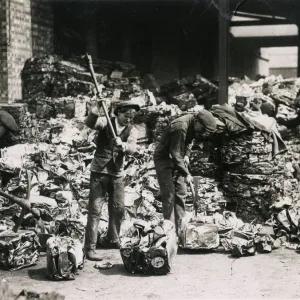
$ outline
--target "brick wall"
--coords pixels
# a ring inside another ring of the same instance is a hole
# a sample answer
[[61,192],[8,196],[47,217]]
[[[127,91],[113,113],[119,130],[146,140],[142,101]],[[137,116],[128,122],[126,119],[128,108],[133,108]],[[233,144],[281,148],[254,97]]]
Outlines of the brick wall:
[[11,103],[22,98],[22,87],[21,72],[27,59],[31,57],[53,52],[53,20],[52,5],[51,1],[45,0],[1,0],[0,5],[0,13],[1,25],[0,42],[4,41],[3,45],[0,49],[1,53],[1,71],[0,89],[1,87],[0,102],[4,103],[6,102]]
[[21,72],[25,61],[32,56],[32,47],[31,40],[32,42],[31,27],[31,1],[17,0],[8,0],[9,5],[8,10],[8,14],[10,14],[10,25],[8,21],[8,30],[10,33],[10,43],[8,46],[8,102],[12,102],[22,98],[22,89]]

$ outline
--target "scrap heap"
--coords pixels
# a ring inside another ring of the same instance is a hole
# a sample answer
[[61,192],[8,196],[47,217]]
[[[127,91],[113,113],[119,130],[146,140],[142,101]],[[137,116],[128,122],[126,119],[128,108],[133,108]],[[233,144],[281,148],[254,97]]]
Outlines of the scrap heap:
[[[31,196],[44,197],[38,205],[47,217],[44,233],[49,234],[57,233],[83,240],[84,228],[86,223],[90,173],[89,168],[95,149],[94,139],[96,132],[89,129],[84,125],[84,119],[95,100],[92,82],[85,63],[79,58],[64,62],[59,56],[46,56],[27,60],[23,72],[24,89],[23,104],[19,104],[17,119],[21,129],[19,136],[14,137],[15,145],[7,149],[2,149],[0,163],[2,182],[2,190],[20,197],[26,197],[27,189],[25,168],[33,173]],[[103,95],[108,101],[110,115],[116,102],[128,98],[134,98],[140,102],[142,108],[136,118],[137,127],[139,131],[139,151],[135,157],[128,157],[125,164],[125,195],[126,219],[122,226],[122,236],[138,218],[152,223],[162,219],[159,189],[152,158],[155,144],[170,121],[180,115],[187,113],[196,113],[209,103],[215,103],[219,88],[199,75],[174,81],[159,87],[151,74],[141,78],[133,65],[99,60],[94,60],[94,67]],[[238,203],[237,214],[246,221],[262,222],[270,216],[270,205],[278,198],[278,190],[295,200],[298,194],[288,194],[288,188],[295,187],[299,180],[294,176],[297,150],[300,143],[289,141],[290,153],[278,156],[275,160],[271,160],[272,145],[270,140],[266,140],[258,130],[249,135],[241,135],[232,139],[224,140],[222,145],[209,143],[195,144],[191,156],[190,172],[198,178],[199,212],[205,216],[209,209],[214,212],[220,209],[219,204],[223,202],[225,197]],[[294,106],[298,84],[295,79],[288,93],[284,94],[286,83],[282,78],[269,77],[254,83],[234,82],[229,89],[231,106],[235,101],[235,96],[247,95],[248,105],[258,98],[274,112],[282,114],[282,107],[296,113]],[[20,212],[20,208],[1,196],[0,203],[1,231],[13,227],[15,218]],[[104,237],[107,226],[107,208],[104,207],[99,229],[99,238]],[[34,223],[32,216],[28,215],[21,226],[41,232],[38,224]],[[297,130],[286,130],[288,137]],[[187,203],[193,202],[190,194]],[[277,183],[284,184],[274,189]],[[292,100],[286,101],[289,96]]]
[[218,87],[206,79],[199,75],[188,77],[181,79],[174,80],[168,83],[161,86],[161,94],[168,99],[172,103],[177,105],[180,109],[185,111],[192,108],[197,105],[204,105],[208,103],[215,104],[217,103],[217,99]]
[[[250,107],[253,102],[258,98],[264,105],[263,111],[281,123],[293,120],[298,117],[297,108],[298,110],[300,82],[297,78],[284,79],[280,76],[271,76],[255,82],[235,82],[229,88],[229,101],[232,106],[236,102],[235,97],[245,97],[247,100],[247,107]],[[297,124],[288,127],[277,124],[277,129],[285,142],[288,152],[278,155],[271,160],[266,156],[264,166],[261,170],[266,173],[272,171],[272,180],[271,189],[278,199],[289,198],[289,201],[295,205],[299,196],[299,191],[298,182],[299,178],[298,173],[299,167],[298,163],[299,159],[299,142]],[[264,150],[259,145],[256,151],[269,151],[271,146],[266,146]]]

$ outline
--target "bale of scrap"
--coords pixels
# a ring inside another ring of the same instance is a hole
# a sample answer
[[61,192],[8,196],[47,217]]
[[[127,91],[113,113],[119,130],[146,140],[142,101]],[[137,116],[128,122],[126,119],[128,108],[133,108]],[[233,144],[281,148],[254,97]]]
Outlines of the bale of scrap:
[[289,79],[284,79],[272,85],[270,96],[275,102],[277,104],[283,104],[287,106],[293,106],[296,98],[299,91],[299,81],[293,78]]
[[55,281],[64,280],[74,280],[76,275],[78,274],[78,270],[82,270],[84,266],[84,260],[85,258],[83,250],[83,246],[81,242],[68,237],[50,237],[47,241],[47,277],[51,280]]
[[287,128],[284,126],[279,126],[279,131],[284,139],[288,149],[288,152],[275,158],[274,163],[274,179],[272,184],[274,191],[278,194],[280,198],[290,198],[294,205],[299,205],[300,188],[299,185],[299,169],[300,149],[299,126],[295,128]]
[[[255,221],[262,221],[268,218],[269,209],[274,200],[274,195],[271,188],[274,177],[273,173],[272,150],[272,140],[264,137],[260,131],[253,131],[255,132],[241,134],[240,136],[222,140],[223,144],[220,150],[223,163],[227,171],[223,174],[222,187],[225,195],[231,201],[237,203],[237,215],[247,222]],[[261,166],[267,166],[266,170]]]
[[140,124],[145,123],[148,129],[150,141],[154,142],[158,142],[160,139],[162,134],[169,124],[173,120],[178,117],[182,114],[181,110],[175,105],[168,105],[164,102],[159,105],[155,106],[148,106],[140,110],[135,119],[135,123]]
[[[106,75],[110,75],[114,72],[122,73],[121,74],[121,76],[129,77],[130,76],[135,75],[137,74],[136,67],[135,65],[128,63],[113,61],[103,60],[101,59],[93,58],[93,62],[95,71],[98,73]],[[83,60],[80,58],[78,59],[71,59],[71,61],[78,63]]]
[[150,226],[147,222],[137,221],[121,239],[121,248],[120,250],[125,269],[130,273],[143,273],[149,275],[164,275],[170,272],[174,258],[175,258],[177,250],[177,244],[174,224],[171,221],[165,220],[156,225]]
[[10,230],[8,231],[4,231],[0,233],[0,268],[6,270],[16,270],[34,265],[36,265],[39,259],[40,253],[40,246],[37,235],[32,231],[28,231],[20,230],[16,233]]
[[[197,194],[198,206],[198,212],[203,213],[207,210],[208,206],[216,209],[219,207],[219,202],[225,200],[221,187],[221,183],[218,181],[217,177],[214,178],[202,176],[194,176],[194,183],[195,193]],[[186,201],[186,204],[192,204],[194,200],[193,200],[191,191],[189,186],[188,188],[188,193]]]
[[279,118],[285,121],[288,121],[296,118],[298,115],[295,108],[293,107],[288,106],[284,104],[279,104],[277,110],[276,119],[280,119]]
[[50,96],[52,92],[53,87],[52,82],[52,74],[54,70],[54,64],[59,58],[58,56],[48,55],[44,55],[44,56],[28,59],[25,63],[24,67],[22,71],[23,89],[23,99],[42,98]]
[[193,145],[192,150],[190,156],[190,171],[193,176],[199,176],[211,178],[217,178],[221,171],[221,164],[219,152],[219,147],[217,141],[213,140],[208,142],[202,142],[196,141]]
[[211,224],[205,224],[194,222],[192,223],[188,223],[182,230],[180,235],[180,239],[181,247],[185,249],[191,249],[195,250],[200,249],[213,249],[218,248],[220,243],[218,231],[218,226]]
[[196,75],[180,79],[172,80],[172,81],[161,86],[161,95],[167,96],[170,102],[175,104],[179,104],[179,107],[185,110],[194,106],[198,103],[203,105],[207,103],[216,103],[218,90],[218,87],[200,75]]

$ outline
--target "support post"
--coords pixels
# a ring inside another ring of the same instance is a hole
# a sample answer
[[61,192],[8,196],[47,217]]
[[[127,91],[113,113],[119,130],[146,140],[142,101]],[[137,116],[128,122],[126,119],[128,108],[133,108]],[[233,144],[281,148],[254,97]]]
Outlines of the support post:
[[219,87],[218,102],[220,105],[224,104],[228,102],[228,68],[229,64],[228,61],[229,57],[228,53],[229,53],[228,49],[229,31],[229,23],[230,21],[226,19],[224,15],[229,13],[229,0],[219,0],[219,10],[220,8],[219,15]]
[[300,25],[298,25],[298,44],[297,42],[298,48],[298,53],[297,62],[298,60],[297,67],[297,77],[300,77]]

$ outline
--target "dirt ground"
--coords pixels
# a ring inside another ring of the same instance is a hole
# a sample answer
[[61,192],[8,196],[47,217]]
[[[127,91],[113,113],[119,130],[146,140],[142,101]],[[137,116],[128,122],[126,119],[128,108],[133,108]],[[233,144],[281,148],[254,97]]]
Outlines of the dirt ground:
[[118,250],[99,250],[107,260],[115,265],[111,270],[98,270],[93,267],[94,263],[88,261],[83,269],[74,281],[52,282],[45,278],[46,257],[44,252],[37,266],[17,271],[0,272],[0,279],[4,278],[10,283],[12,288],[18,292],[24,289],[40,292],[56,291],[66,296],[66,300],[97,299],[147,299],[151,300],[160,299],[275,299],[300,299],[299,279],[300,265],[300,254],[288,249],[278,249],[269,254],[259,254],[253,257],[246,257],[234,259],[227,254],[219,252],[208,253],[185,251],[179,250],[172,272],[165,276],[145,276],[126,273]]

